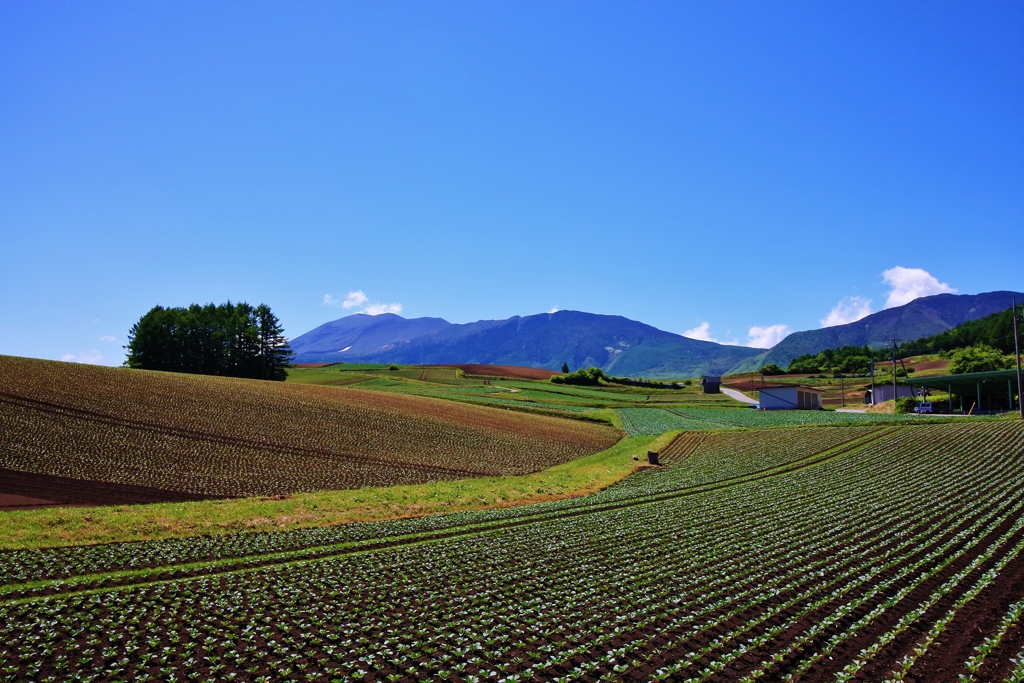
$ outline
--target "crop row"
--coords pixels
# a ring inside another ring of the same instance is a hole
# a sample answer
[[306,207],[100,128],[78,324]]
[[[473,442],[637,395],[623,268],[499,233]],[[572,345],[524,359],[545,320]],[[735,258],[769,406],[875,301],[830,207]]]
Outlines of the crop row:
[[[9,679],[165,679],[194,672],[199,679],[352,680],[591,680],[762,676],[777,680],[809,660],[838,674],[860,656],[844,647],[868,636],[875,643],[942,585],[960,597],[985,577],[1000,581],[1000,569],[1019,549],[1024,533],[1024,500],[1018,490],[1024,432],[1014,423],[915,426],[894,430],[814,466],[688,496],[645,499],[645,487],[623,488],[636,504],[602,508],[579,501],[561,515],[521,526],[417,545],[90,594],[68,594],[0,606],[0,657],[10,663]],[[876,661],[897,663],[885,642],[875,652]],[[682,465],[646,474],[645,478],[674,477]],[[922,624],[926,633],[937,620],[926,617]]]
[[959,679],[965,683],[971,683],[979,680],[977,676],[979,670],[984,664],[986,659],[1000,644],[1010,629],[1017,626],[1024,614],[1024,599],[1012,604],[999,622],[995,632],[983,639],[982,643],[974,648],[975,653],[964,662],[965,673],[959,675]]
[[872,433],[881,428],[873,426],[829,427],[787,430],[784,438],[776,431],[756,430],[729,432],[713,432],[699,433],[699,440],[690,432],[681,434],[662,453],[661,460],[668,464],[684,459],[687,475],[693,483],[722,479],[795,461]]

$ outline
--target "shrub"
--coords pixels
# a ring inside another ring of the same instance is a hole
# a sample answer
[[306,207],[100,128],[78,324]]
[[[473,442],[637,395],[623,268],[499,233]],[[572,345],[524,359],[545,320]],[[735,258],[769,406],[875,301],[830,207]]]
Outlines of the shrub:
[[560,376],[556,375],[551,377],[550,381],[553,383],[575,385],[586,385],[595,386],[600,385],[602,379],[607,379],[601,369],[596,367],[585,368],[569,374]]
[[917,402],[915,398],[911,397],[899,397],[895,403],[895,413],[913,413]]
[[1014,361],[1012,356],[1006,356],[996,349],[983,344],[955,350],[950,353],[951,362],[948,371],[952,374],[957,374],[1008,369],[1014,367]]

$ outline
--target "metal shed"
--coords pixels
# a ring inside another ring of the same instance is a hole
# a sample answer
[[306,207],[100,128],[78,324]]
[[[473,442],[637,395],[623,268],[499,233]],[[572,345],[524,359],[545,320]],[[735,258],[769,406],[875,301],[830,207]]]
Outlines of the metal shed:
[[815,388],[797,385],[781,385],[773,387],[763,387],[759,389],[759,405],[762,410],[818,410],[822,408],[823,391]]
[[913,385],[947,392],[956,397],[952,403],[962,412],[970,410],[973,403],[975,412],[996,412],[1007,409],[1012,410],[1019,407],[1020,393],[1015,369],[1007,370],[915,378],[909,380]]
[[[872,405],[893,400],[894,392],[893,384],[876,384],[873,390],[869,388],[865,393],[864,402]],[[906,385],[896,385],[896,396],[901,398],[906,397],[915,397],[916,393],[913,387]]]

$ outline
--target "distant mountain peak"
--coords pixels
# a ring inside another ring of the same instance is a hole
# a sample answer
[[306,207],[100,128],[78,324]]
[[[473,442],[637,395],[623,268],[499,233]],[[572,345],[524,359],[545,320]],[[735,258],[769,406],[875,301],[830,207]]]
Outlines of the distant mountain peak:
[[566,362],[574,369],[595,365],[612,374],[649,377],[685,377],[722,371],[762,350],[694,340],[620,316],[561,310],[498,320],[485,320],[464,324],[452,324],[439,318],[404,318],[391,314],[378,324],[360,313],[327,323],[291,341],[297,362],[367,362],[421,364],[465,363],[525,366],[557,370]]

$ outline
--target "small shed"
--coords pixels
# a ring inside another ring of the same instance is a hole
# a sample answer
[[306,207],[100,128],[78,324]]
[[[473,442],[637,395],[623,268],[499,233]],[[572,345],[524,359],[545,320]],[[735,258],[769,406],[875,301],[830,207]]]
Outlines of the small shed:
[[700,383],[703,388],[703,393],[708,394],[716,394],[720,393],[721,376],[704,376]]
[[762,410],[820,410],[822,406],[823,391],[816,388],[796,385],[781,385],[773,387],[763,387],[759,389],[759,405]]
[[[894,394],[894,388],[892,384],[876,384],[873,390],[869,389],[865,392],[864,402],[873,405],[893,400]],[[895,395],[900,398],[909,397],[915,397],[916,393],[913,387],[906,385],[896,385]]]

